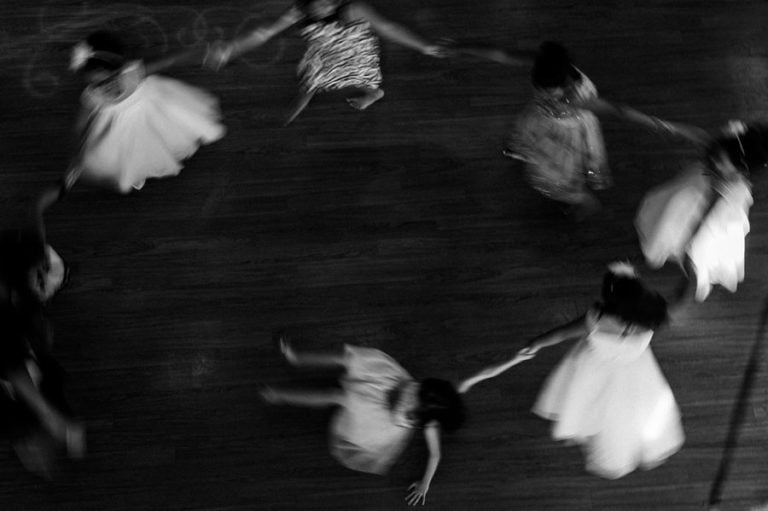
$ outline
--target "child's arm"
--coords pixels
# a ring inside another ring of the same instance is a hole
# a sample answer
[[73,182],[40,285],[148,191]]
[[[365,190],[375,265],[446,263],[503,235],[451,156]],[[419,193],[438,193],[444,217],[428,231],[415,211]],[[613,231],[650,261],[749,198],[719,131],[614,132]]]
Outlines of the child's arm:
[[536,54],[534,51],[517,50],[509,51],[497,48],[478,46],[472,46],[459,45],[450,47],[450,51],[455,54],[475,57],[510,66],[525,66],[532,65]]
[[285,12],[282,16],[270,25],[260,26],[255,29],[244,36],[233,40],[227,43],[219,43],[209,50],[204,58],[204,63],[210,67],[217,69],[226,64],[233,59],[241,55],[259,47],[299,22],[304,17],[300,10],[294,7]]
[[581,337],[588,333],[584,315],[565,325],[559,327],[533,339],[521,350],[512,358],[504,362],[493,365],[468,378],[461,383],[458,388],[458,393],[463,393],[479,382],[498,376],[515,365],[534,357],[540,349],[551,346],[570,339]]
[[84,429],[64,416],[55,408],[49,402],[40,392],[35,385],[26,369],[19,368],[10,372],[8,377],[15,396],[26,405],[39,420],[43,428],[57,440],[65,442],[70,456],[81,457],[84,453],[85,448],[84,437]]
[[36,201],[32,214],[32,228],[35,236],[44,247],[46,242],[45,226],[43,216],[47,209],[61,198],[62,194],[62,186],[48,186],[41,194]]
[[599,115],[610,115],[639,124],[656,131],[660,131],[668,134],[678,136],[692,142],[692,143],[704,146],[708,144],[711,138],[706,131],[698,127],[686,124],[666,121],[656,117],[648,115],[628,106],[619,104],[614,104],[599,98],[595,98],[584,102],[579,102],[574,104],[575,107],[589,110]]
[[493,378],[506,371],[512,367],[535,356],[535,352],[528,348],[523,348],[511,359],[507,361],[487,368],[461,382],[457,388],[458,394],[466,393],[472,387],[478,383],[487,379]]
[[416,505],[420,502],[424,504],[428,490],[441,458],[440,428],[438,423],[434,421],[424,426],[424,436],[428,447],[429,455],[425,472],[421,480],[413,483],[409,488],[409,493],[406,500],[409,505]]
[[187,64],[199,64],[208,55],[209,49],[209,45],[202,46],[196,46],[190,49],[176,52],[166,55],[156,60],[148,61],[144,61],[144,75],[154,74],[175,66]]
[[442,57],[446,55],[446,50],[440,45],[432,43],[414,33],[405,27],[382,16],[371,7],[363,2],[352,2],[349,8],[349,13],[353,20],[368,21],[375,32],[384,38],[420,52],[426,55],[437,57]]

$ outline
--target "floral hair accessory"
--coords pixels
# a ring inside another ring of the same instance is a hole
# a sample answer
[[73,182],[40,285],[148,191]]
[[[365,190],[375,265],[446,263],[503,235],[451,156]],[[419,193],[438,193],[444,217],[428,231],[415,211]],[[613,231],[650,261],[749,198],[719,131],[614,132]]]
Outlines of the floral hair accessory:
[[95,55],[94,49],[90,45],[85,42],[80,42],[73,47],[71,54],[69,69],[72,71],[76,71],[80,69],[85,65],[87,61]]
[[620,277],[633,278],[637,278],[638,276],[634,266],[627,262],[618,261],[612,263],[608,265],[608,271],[615,276]]

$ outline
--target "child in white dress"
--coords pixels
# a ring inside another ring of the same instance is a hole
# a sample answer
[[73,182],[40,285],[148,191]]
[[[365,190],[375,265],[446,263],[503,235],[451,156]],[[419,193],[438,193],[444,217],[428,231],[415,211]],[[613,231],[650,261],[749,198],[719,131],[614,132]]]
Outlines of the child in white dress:
[[745,238],[750,229],[748,214],[752,204],[751,185],[748,174],[768,165],[768,126],[732,121],[719,137],[708,140],[703,158],[672,180],[650,191],[641,203],[635,222],[642,251],[650,267],[659,268],[669,261],[679,264],[686,271],[686,282],[681,291],[681,299],[703,301],[709,294],[713,285],[719,284],[733,293],[744,277]]
[[341,388],[316,391],[266,388],[261,395],[268,403],[316,407],[338,406],[331,422],[329,440],[331,454],[343,465],[353,470],[384,475],[400,455],[416,429],[422,429],[430,454],[423,478],[411,485],[407,500],[410,505],[424,502],[440,458],[440,432],[455,430],[463,421],[463,404],[454,386],[447,381],[434,379],[416,381],[391,357],[376,349],[345,345],[342,353],[308,353],[295,351],[285,340],[280,339],[281,350],[290,364],[301,367],[343,368],[345,372],[340,380]]
[[471,384],[496,376],[510,367],[535,355],[538,350],[571,339],[579,339],[546,380],[533,408],[534,413],[553,422],[552,438],[581,445],[586,459],[586,470],[602,477],[613,479],[622,477],[638,468],[650,469],[660,464],[682,447],[684,439],[679,410],[671,390],[650,349],[650,343],[655,329],[667,319],[667,303],[659,294],[646,288],[640,281],[631,266],[621,263],[613,263],[604,279],[601,302],[584,315],[533,340],[510,361],[490,367],[467,381]]
[[126,61],[122,45],[116,35],[108,32],[96,32],[73,48],[71,67],[88,83],[82,95],[82,109],[77,128],[81,139],[80,151],[67,179],[69,187],[79,178],[109,187],[121,193],[127,193],[134,189],[141,189],[146,179],[177,175],[183,166],[182,161],[194,154],[200,145],[211,143],[223,137],[225,129],[219,121],[221,116],[216,98],[201,90],[176,80],[153,74],[160,70],[192,58],[202,61],[203,53],[199,50],[172,55],[158,62]]

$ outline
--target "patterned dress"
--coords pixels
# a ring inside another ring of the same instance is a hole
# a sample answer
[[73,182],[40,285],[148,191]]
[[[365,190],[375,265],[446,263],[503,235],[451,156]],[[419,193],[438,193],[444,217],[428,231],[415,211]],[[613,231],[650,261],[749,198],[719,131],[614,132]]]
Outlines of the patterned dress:
[[378,89],[382,81],[379,52],[379,41],[367,21],[345,22],[342,15],[348,4],[343,3],[332,16],[321,20],[309,19],[301,29],[301,35],[308,42],[308,47],[298,66],[302,89],[308,93],[336,90],[351,87]]
[[548,198],[569,204],[581,204],[588,200],[590,193],[588,188],[601,189],[610,187],[611,181],[600,123],[596,116],[590,111],[573,107],[569,104],[576,101],[585,101],[597,97],[597,89],[587,76],[580,72],[581,77],[568,88],[562,98],[542,89],[535,89],[533,100],[517,119],[506,144],[508,155],[525,162],[526,173],[531,186]]

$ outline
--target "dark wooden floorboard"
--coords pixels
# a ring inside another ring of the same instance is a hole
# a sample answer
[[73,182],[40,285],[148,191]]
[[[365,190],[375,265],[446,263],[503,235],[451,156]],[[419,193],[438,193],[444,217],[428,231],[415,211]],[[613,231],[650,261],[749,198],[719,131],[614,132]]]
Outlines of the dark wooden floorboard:
[[[499,154],[504,132],[530,95],[529,71],[470,61],[435,61],[387,43],[383,47],[386,98],[364,113],[354,112],[336,95],[318,97],[292,127],[279,127],[296,90],[295,67],[304,46],[296,36],[277,40],[218,74],[191,67],[171,74],[219,95],[229,131],[225,140],[200,150],[177,178],[148,182],[145,189],[125,197],[82,186],[47,216],[50,242],[76,268],[72,283],[49,308],[56,328],[56,353],[69,372],[68,393],[72,406],[88,425],[89,454],[83,462],[65,464],[55,482],[46,483],[25,472],[9,448],[0,449],[0,510],[385,510],[402,508],[406,486],[422,474],[426,452],[418,438],[386,478],[354,473],[336,464],[326,450],[327,412],[265,407],[257,398],[259,384],[332,385],[334,374],[294,372],[280,360],[271,335],[286,326],[300,348],[323,349],[347,342],[382,348],[415,375],[458,379],[511,353],[530,337],[584,311],[596,298],[605,264],[620,257],[641,261],[631,221],[641,195],[696,156],[690,148],[609,119],[603,124],[616,186],[601,196],[606,211],[586,225],[572,224],[525,186],[518,167]],[[585,474],[579,450],[552,443],[548,424],[528,413],[539,387],[568,346],[558,346],[467,395],[468,427],[445,439],[444,457],[426,504],[433,509],[610,510],[703,510],[722,453],[730,416],[767,295],[768,221],[765,183],[757,179],[748,246],[747,279],[734,296],[719,289],[681,325],[659,333],[653,347],[682,408],[687,439],[684,449],[661,467],[610,482]],[[604,95],[656,115],[714,129],[730,118],[768,118],[768,4],[763,1],[528,1],[399,0],[372,3],[426,35],[531,49],[544,39],[563,40]],[[236,33],[279,14],[287,2],[111,2],[5,0],[0,7],[0,208],[3,227],[18,225],[33,193],[60,175],[67,163],[80,86],[66,71],[69,47],[90,31],[106,24],[134,32],[133,46],[147,56]],[[724,510],[746,509],[767,499],[766,384],[762,363],[724,493]],[[666,292],[674,287],[677,273],[669,268],[645,275]]]

